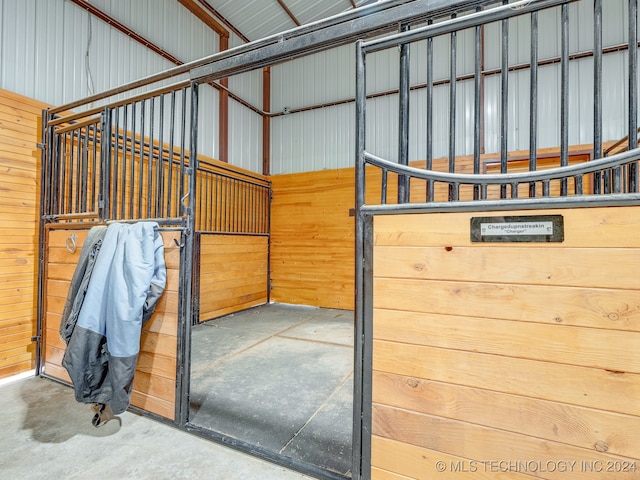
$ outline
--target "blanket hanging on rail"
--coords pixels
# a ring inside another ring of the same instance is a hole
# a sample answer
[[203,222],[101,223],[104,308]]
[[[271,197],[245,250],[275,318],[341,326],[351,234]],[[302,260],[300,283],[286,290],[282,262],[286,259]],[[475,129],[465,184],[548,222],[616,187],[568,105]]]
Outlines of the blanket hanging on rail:
[[107,405],[115,415],[123,412],[128,408],[139,350],[142,324],[149,319],[166,285],[166,272],[163,240],[155,222],[139,222],[134,224],[116,223],[110,224],[105,231],[94,230],[106,227],[95,227],[90,231],[82,251],[65,306],[60,332],[63,339],[68,342],[62,362],[73,382],[77,402],[98,404],[94,425],[101,425],[100,415]]

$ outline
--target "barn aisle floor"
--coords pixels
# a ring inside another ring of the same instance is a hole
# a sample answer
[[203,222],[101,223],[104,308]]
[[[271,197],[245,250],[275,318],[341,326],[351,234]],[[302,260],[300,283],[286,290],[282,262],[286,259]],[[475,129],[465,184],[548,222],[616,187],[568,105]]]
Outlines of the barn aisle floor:
[[0,418],[0,477],[4,479],[53,480],[66,479],[71,480],[107,478],[126,480],[241,480],[254,479],[277,480],[301,480],[312,478],[242,453],[157,421],[129,412],[120,415],[122,425],[114,420],[97,429],[90,423],[93,415],[89,405],[76,403],[72,388],[47,379],[31,377],[3,384],[0,388],[0,399],[3,414]]
[[349,311],[276,304],[269,304],[200,324],[192,329],[191,404],[190,423],[301,462],[311,464],[341,475],[349,475],[351,467],[353,365],[353,312]]

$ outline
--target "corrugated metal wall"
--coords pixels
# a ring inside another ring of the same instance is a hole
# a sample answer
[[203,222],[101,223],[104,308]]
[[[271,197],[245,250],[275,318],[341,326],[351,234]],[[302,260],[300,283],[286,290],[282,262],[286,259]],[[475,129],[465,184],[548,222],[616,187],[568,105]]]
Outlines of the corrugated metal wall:
[[[58,105],[146,76],[174,65],[66,0],[0,0],[0,88]],[[272,117],[271,168],[273,174],[352,166],[354,154],[354,47],[347,46],[272,67],[272,112],[279,114],[286,108],[294,113]],[[94,4],[185,62],[216,52],[219,46],[217,36],[174,0],[94,0]],[[229,163],[254,170],[261,171],[262,127],[261,116],[231,99],[229,105]],[[593,59],[587,58],[570,62],[570,143],[591,144],[593,124]],[[627,52],[621,51],[604,56],[604,140],[616,140],[625,135]],[[397,154],[397,95],[388,95],[368,102],[369,151],[393,160]],[[559,145],[560,103],[558,89],[561,67],[557,64],[540,67],[539,148]],[[528,149],[529,111],[528,99],[529,73],[526,69],[509,74],[509,151]],[[219,153],[218,124],[218,91],[204,85],[201,91],[202,128],[199,137],[199,152],[215,158]],[[398,51],[393,49],[368,57],[368,92],[379,93],[398,88]],[[497,152],[500,142],[499,75],[485,77],[484,106],[484,144],[486,153]],[[458,81],[456,154],[472,154],[473,104],[473,80]],[[583,0],[570,5],[570,53],[577,53],[593,48],[593,1]],[[607,0],[603,9],[604,47],[626,43],[627,0]],[[445,84],[434,88],[434,157],[446,155],[449,135],[449,87]],[[560,27],[558,8],[540,12],[540,60],[560,55]],[[513,64],[529,62],[529,20],[525,18],[510,21],[509,63]],[[262,71],[258,70],[229,79],[229,89],[254,106],[262,107]],[[410,112],[411,160],[426,158],[425,120],[414,107]],[[500,68],[500,23],[485,27],[485,71]],[[457,75],[473,73],[474,32],[461,32],[458,36]],[[434,39],[434,82],[449,78],[449,37]],[[426,81],[425,43],[411,47],[412,85]],[[416,106],[426,103],[426,90],[418,89],[411,92]],[[348,102],[315,110],[306,108],[344,100]],[[220,4],[220,11],[238,6],[230,1]],[[242,42],[232,33],[229,45],[238,45]],[[282,18],[282,28],[291,28],[290,19]],[[302,21],[310,12],[297,11]],[[274,14],[282,15],[281,9],[274,9]]]
[[[272,173],[285,173],[328,168],[354,166],[354,138],[350,130],[347,135],[341,129],[353,129],[353,107],[341,106],[278,117],[273,120],[272,157]],[[321,54],[274,68],[274,111],[281,111],[283,107],[300,108],[322,102],[353,96],[353,47],[334,50],[332,55]],[[626,135],[628,52],[606,53],[603,60],[603,141],[617,140]],[[593,143],[593,58],[584,58],[570,62],[569,109],[569,143],[576,145]],[[388,95],[367,101],[367,150],[384,158],[397,159],[398,95]],[[556,63],[539,68],[539,148],[556,147],[560,142],[560,65]],[[527,150],[529,146],[529,69],[509,73],[509,114],[510,124],[508,147],[510,151]],[[398,50],[391,49],[367,56],[367,93],[373,94],[398,89]],[[473,154],[473,79],[457,83],[456,114],[456,155]],[[486,153],[498,152],[500,147],[500,75],[486,75],[484,83],[484,145]],[[570,55],[593,49],[593,1],[583,0],[570,5]],[[627,43],[627,0],[605,0],[603,8],[603,44],[604,48]],[[434,88],[434,138],[433,154],[436,158],[448,155],[449,129],[449,85],[443,84]],[[412,90],[410,117],[410,160],[424,159],[426,154],[425,129],[426,119],[418,113],[426,103],[426,89]],[[559,8],[540,12],[539,59],[544,60],[559,56],[561,46]],[[530,61],[530,23],[529,16],[510,20],[509,65],[526,64]],[[501,67],[501,24],[497,23],[485,27],[484,71],[490,71]],[[456,75],[474,74],[474,31],[458,33]],[[433,79],[435,83],[449,78],[449,36],[434,39]],[[411,85],[426,83],[426,44],[422,42],[411,47]]]
[[[67,0],[0,0],[0,87],[54,105],[62,105],[173,67],[173,63],[165,59]],[[218,36],[175,0],[138,0],[125,2],[118,0],[92,0],[92,4],[179,59],[186,62],[215,53],[219,48]],[[229,100],[230,133],[230,163],[246,168],[261,170],[261,116],[233,100]],[[218,126],[218,92],[206,84],[200,91],[202,128],[198,148],[201,154],[217,158],[219,153]],[[257,71],[235,77],[229,80],[229,89],[256,107],[262,104],[262,72]],[[243,42],[232,33],[229,43],[232,47]]]

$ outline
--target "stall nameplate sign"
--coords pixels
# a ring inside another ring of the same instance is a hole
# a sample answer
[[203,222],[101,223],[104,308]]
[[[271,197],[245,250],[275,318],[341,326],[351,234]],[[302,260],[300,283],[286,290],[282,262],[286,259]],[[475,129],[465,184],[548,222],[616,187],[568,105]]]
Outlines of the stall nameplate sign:
[[564,242],[564,224],[562,215],[537,215],[535,216],[509,216],[475,217],[471,218],[471,242],[477,242],[551,242]]

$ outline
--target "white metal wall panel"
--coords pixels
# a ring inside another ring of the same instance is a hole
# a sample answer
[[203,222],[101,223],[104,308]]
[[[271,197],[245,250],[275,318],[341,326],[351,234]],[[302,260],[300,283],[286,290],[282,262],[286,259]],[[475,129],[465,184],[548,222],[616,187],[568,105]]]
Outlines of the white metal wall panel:
[[210,55],[219,51],[219,38],[217,34],[197,18],[176,0],[136,0],[125,2],[118,0],[91,0],[94,5],[182,61],[186,62]]
[[287,0],[287,6],[301,24],[306,24],[341,13],[351,8],[350,2],[346,0],[336,2],[300,0]]
[[272,134],[271,165],[271,174],[279,174],[348,167],[354,165],[354,154],[355,142],[354,138],[355,108],[353,102],[324,109],[274,117],[271,122]]
[[217,0],[215,3],[216,10],[223,16],[228,19],[232,18],[234,26],[244,35],[251,40],[255,40],[263,38],[270,35],[275,31],[280,32],[294,28],[295,24],[278,4],[276,0],[247,0],[240,2],[237,0]]
[[[263,71],[261,68],[253,71],[237,75],[229,78],[229,90],[247,102],[262,111],[263,95]],[[232,99],[231,103],[236,103]]]
[[251,110],[238,103],[234,102],[230,105],[229,112],[229,130],[228,145],[229,163],[256,172],[262,172],[262,117]]
[[272,112],[281,112],[286,107],[293,109],[337,100],[353,98],[355,94],[355,87],[354,46],[348,46],[320,53],[274,66],[271,70],[271,100]]

